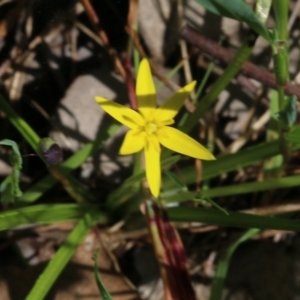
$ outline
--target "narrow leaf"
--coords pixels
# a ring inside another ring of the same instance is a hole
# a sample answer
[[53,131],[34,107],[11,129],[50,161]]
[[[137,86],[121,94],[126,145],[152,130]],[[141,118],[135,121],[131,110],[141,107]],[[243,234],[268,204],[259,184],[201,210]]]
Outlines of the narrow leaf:
[[[300,179],[300,175],[293,175],[295,176],[290,176],[279,178],[268,179],[261,182],[256,182],[242,183],[234,185],[225,186],[212,188],[211,189],[203,190],[200,194],[201,197],[212,197],[210,198],[237,195],[256,192],[261,191],[278,189],[299,186]],[[195,192],[181,192],[177,190],[179,189],[175,189],[170,193],[166,194],[165,192],[162,197],[168,202],[181,202],[187,200],[191,200],[198,196],[199,193]]]
[[[209,198],[205,198],[202,200],[206,201],[211,204],[217,209],[221,212],[227,215],[228,215],[228,212],[224,209],[211,199]],[[196,201],[199,199],[195,198],[192,200]]]
[[8,175],[2,182],[0,185],[1,201],[2,203],[6,204],[10,203],[14,203],[18,198],[22,196],[22,192],[19,186],[20,172],[20,171],[22,167],[22,158],[19,150],[17,145],[14,141],[6,139],[1,141],[0,140],[0,144],[12,147],[13,151],[11,155],[10,159],[13,169],[12,174]]
[[98,270],[98,260],[100,249],[98,249],[94,256],[94,273],[96,281],[98,288],[103,300],[113,300],[113,299],[109,293],[106,289],[100,277]]
[[290,132],[285,136],[286,140],[288,140],[290,142],[300,145],[300,124],[296,124],[298,125],[293,126]]
[[221,0],[197,0],[195,1],[204,6],[205,8],[213,13],[221,16],[225,16],[229,18],[235,19],[239,21],[244,22],[257,33],[263,37],[272,44],[272,39],[268,31],[264,25],[260,20],[255,14],[253,10],[242,0],[233,0],[229,1]]
[[97,211],[98,217],[101,223],[106,221],[106,216],[99,208],[92,205],[65,204],[64,204],[45,204],[41,205],[37,205],[31,206],[15,209],[5,211],[0,213],[0,231],[5,230],[19,226],[30,224],[49,224],[58,222],[77,220],[83,217],[83,215],[90,212]]
[[71,258],[79,245],[90,230],[94,225],[95,221],[97,217],[97,214],[93,214],[86,213],[69,235],[65,241],[51,260],[43,272],[38,279],[28,295],[27,294],[26,300],[31,300],[44,299],[48,292]]
[[186,185],[182,182],[183,181],[179,179],[177,175],[172,172],[166,171],[162,172],[170,179],[174,182],[177,188],[178,188],[182,191],[187,191],[188,189]]
[[293,125],[297,118],[297,105],[296,107],[297,98],[296,96],[292,96],[288,98],[287,98],[284,103],[283,108],[282,110],[274,115],[275,118],[281,122],[286,129],[289,129]]
[[274,217],[265,217],[247,214],[243,213],[233,212],[228,211],[228,216],[214,209],[208,209],[189,207],[182,207],[176,207],[168,208],[168,213],[171,220],[181,222],[198,222],[218,225],[223,226],[228,226],[248,228],[268,229],[289,230],[300,231],[300,220],[292,220],[284,218]]
[[233,254],[236,250],[240,244],[246,241],[261,231],[258,229],[252,228],[245,233],[236,241],[228,248],[225,258],[219,261],[216,273],[214,277],[212,286],[211,291],[210,300],[221,300],[223,288],[231,258]]
[[[217,157],[217,160],[213,161],[203,161],[203,180],[209,179],[228,172],[239,169],[264,160],[281,153],[280,152],[278,140],[267,142],[256,145],[240,151],[236,153]],[[181,171],[185,184],[189,184],[195,182],[196,175],[194,166],[183,168],[182,167]],[[174,182],[167,178],[163,178],[163,185],[165,190],[174,187]],[[291,150],[295,150],[300,149],[300,142],[293,144]],[[295,128],[294,138],[297,139],[297,133],[300,132],[300,124],[298,129]]]

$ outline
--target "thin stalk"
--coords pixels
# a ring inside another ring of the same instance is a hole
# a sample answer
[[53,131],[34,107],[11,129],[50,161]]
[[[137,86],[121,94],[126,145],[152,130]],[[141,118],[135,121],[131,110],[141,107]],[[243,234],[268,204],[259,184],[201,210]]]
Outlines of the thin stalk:
[[273,7],[275,15],[276,23],[276,29],[278,34],[278,38],[283,41],[287,41],[288,35],[287,29],[288,19],[288,9],[289,1],[287,0],[273,0]]
[[[274,68],[275,74],[276,79],[278,87],[278,101],[279,111],[283,110],[284,98],[284,87],[289,80],[288,63],[288,30],[287,32],[288,24],[288,0],[274,0],[273,3],[274,15],[275,13],[276,28],[274,37],[275,39],[273,47]],[[279,146],[283,155],[285,161],[287,160],[288,152],[286,144],[283,137],[283,129],[281,124],[279,121],[278,125],[279,137]]]
[[158,226],[157,222],[157,218],[153,207],[153,203],[150,201],[146,201],[145,206],[147,221],[148,228],[151,238],[154,250],[154,252],[159,264],[160,272],[164,284],[164,288],[165,298],[169,300],[172,299],[172,296],[170,288],[170,284],[168,276],[167,265],[163,262],[167,261],[166,254],[162,240],[161,240]]

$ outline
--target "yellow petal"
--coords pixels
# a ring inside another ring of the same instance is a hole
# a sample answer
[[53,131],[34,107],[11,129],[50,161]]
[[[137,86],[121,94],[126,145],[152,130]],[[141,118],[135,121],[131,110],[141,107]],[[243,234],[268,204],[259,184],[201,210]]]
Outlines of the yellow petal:
[[146,178],[149,185],[150,190],[153,195],[153,196],[158,197],[160,190],[161,179],[160,160],[160,151],[159,144],[156,137],[152,135],[152,138],[147,138],[145,149],[145,164]]
[[170,149],[176,152],[189,156],[199,159],[208,160],[214,160],[215,158],[212,153],[195,140],[190,137],[184,133],[176,129],[171,127],[166,126],[158,130],[158,139],[161,144],[165,147]]
[[104,98],[100,97],[95,97],[96,102],[101,106],[103,110],[109,114],[121,123],[132,129],[139,128],[137,127],[142,126],[146,123],[145,122],[142,116],[137,112],[129,108],[119,104],[113,101],[110,101]]
[[154,120],[156,120],[156,122],[168,120],[172,119],[176,116],[183,104],[185,100],[189,95],[194,88],[196,84],[196,81],[192,81],[192,82],[180,89],[173,95],[162,104],[156,111],[154,116]]
[[145,118],[151,114],[156,108],[156,92],[153,80],[149,63],[146,59],[143,59],[140,64],[139,67],[137,77],[136,88],[136,92],[138,103],[138,109]]
[[145,144],[145,137],[140,134],[140,130],[138,129],[132,129],[134,130],[129,130],[126,134],[123,142],[119,152],[122,155],[126,155],[138,152],[144,148]]

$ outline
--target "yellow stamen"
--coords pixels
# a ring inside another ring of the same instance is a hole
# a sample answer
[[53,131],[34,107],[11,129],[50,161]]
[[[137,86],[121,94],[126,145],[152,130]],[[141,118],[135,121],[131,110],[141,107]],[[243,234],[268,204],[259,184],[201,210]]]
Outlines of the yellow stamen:
[[156,124],[152,123],[147,123],[149,124],[146,124],[145,128],[145,132],[149,135],[150,135],[156,132],[157,130],[158,129]]

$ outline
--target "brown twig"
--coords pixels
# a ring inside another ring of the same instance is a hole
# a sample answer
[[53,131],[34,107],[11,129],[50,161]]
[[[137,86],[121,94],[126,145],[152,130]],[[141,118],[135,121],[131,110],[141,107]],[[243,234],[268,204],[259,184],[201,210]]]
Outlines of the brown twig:
[[[186,26],[181,32],[181,36],[188,42],[194,46],[200,49],[214,58],[222,61],[228,64],[233,60],[235,54],[221,46],[217,43],[205,37],[190,27]],[[245,75],[256,80],[269,87],[277,90],[277,86],[275,76],[269,72],[261,68],[256,66],[252,62],[247,62],[242,66],[241,72]],[[286,95],[295,95],[300,99],[300,88],[290,83],[287,83],[284,89]]]
[[81,0],[82,3],[86,11],[88,16],[96,31],[103,43],[106,50],[111,57],[116,68],[120,74],[125,80],[126,76],[126,73],[118,56],[115,50],[110,44],[109,39],[106,33],[103,29],[100,21],[97,14],[92,5],[90,1],[91,0]]

